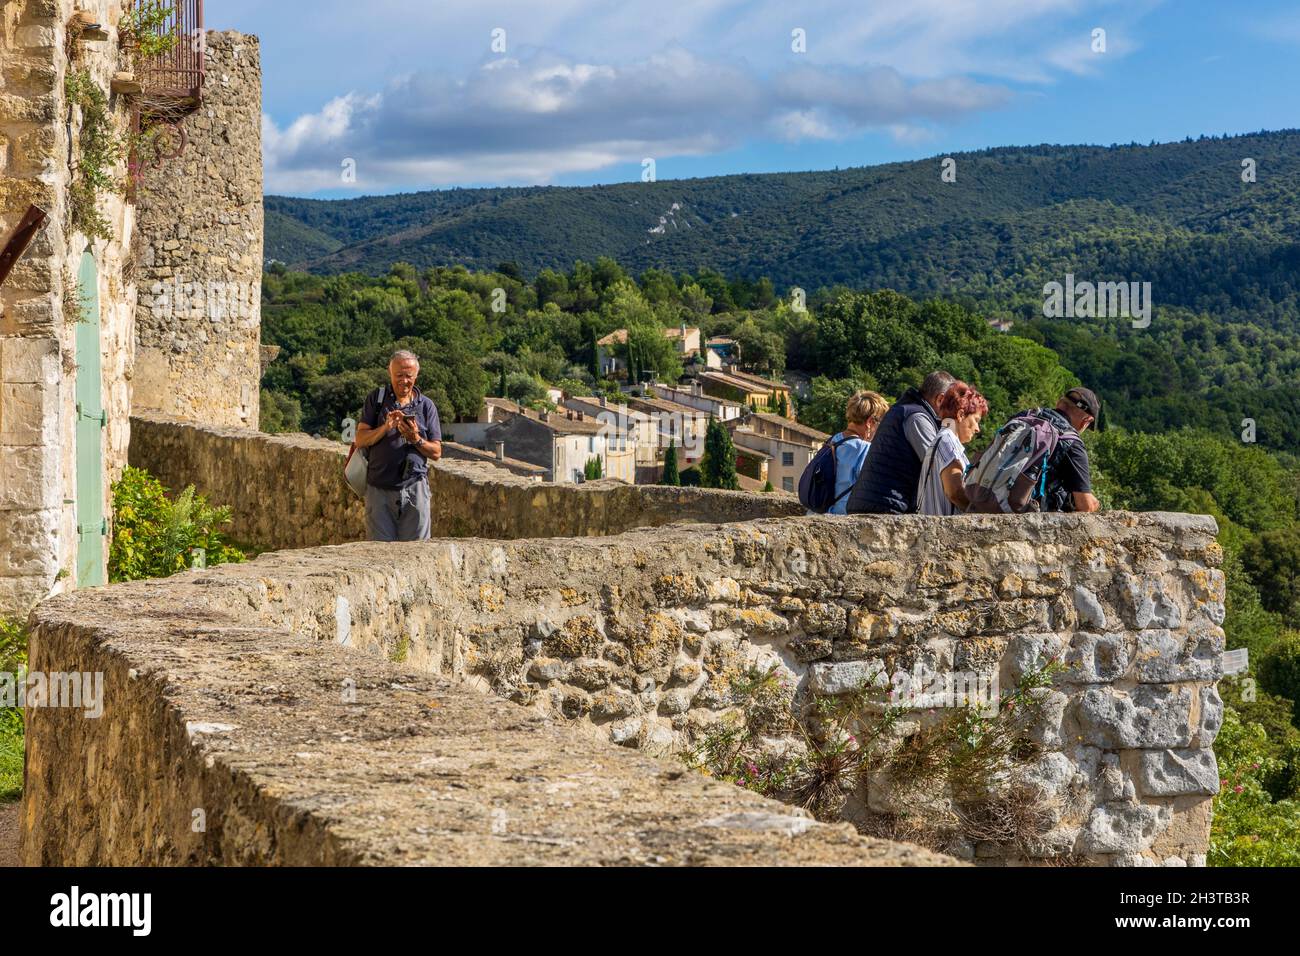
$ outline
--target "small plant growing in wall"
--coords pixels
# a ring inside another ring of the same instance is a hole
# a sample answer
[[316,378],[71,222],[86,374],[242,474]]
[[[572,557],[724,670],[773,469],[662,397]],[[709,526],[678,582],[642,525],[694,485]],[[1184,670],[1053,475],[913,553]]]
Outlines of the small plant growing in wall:
[[89,238],[110,238],[110,225],[99,209],[99,199],[102,194],[120,192],[122,187],[115,174],[115,168],[123,155],[124,145],[114,126],[107,95],[86,68],[67,73],[65,91],[70,105],[79,108],[81,122],[75,145],[74,171],[69,197],[72,224]]
[[890,703],[880,673],[848,693],[831,696],[815,695],[798,704],[791,681],[776,668],[751,671],[730,683],[734,708],[703,730],[681,757],[692,769],[804,808],[826,823],[841,819],[850,798],[887,779],[895,812],[859,814],[859,828],[876,835],[907,840],[947,853],[960,844],[987,840],[1021,851],[1032,848],[1051,826],[1054,808],[1042,793],[1024,783],[1024,771],[1038,752],[1031,733],[1043,716],[1045,690],[1064,667],[1054,660],[1024,675],[1013,692],[1002,695],[993,713],[971,704],[939,714]]

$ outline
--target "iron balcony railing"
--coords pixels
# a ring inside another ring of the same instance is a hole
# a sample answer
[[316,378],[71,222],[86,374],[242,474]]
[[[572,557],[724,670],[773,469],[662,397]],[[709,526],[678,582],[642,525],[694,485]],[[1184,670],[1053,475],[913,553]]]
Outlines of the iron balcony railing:
[[206,34],[204,30],[203,0],[132,0],[132,8],[138,12],[162,8],[167,11],[166,20],[152,32],[158,36],[176,38],[170,49],[139,61],[137,65],[137,79],[143,88],[142,95],[148,104],[161,107],[169,104],[196,106],[200,100],[204,81]]

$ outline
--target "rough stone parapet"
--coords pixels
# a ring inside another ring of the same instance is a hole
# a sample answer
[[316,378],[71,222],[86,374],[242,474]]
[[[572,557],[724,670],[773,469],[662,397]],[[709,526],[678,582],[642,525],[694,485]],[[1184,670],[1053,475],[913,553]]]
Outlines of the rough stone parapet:
[[68,595],[45,603],[33,615],[32,669],[103,672],[103,715],[89,720],[76,709],[39,708],[29,713],[27,778],[22,809],[21,861],[29,865],[953,865],[953,860],[912,846],[859,836],[849,825],[819,825],[800,811],[646,755],[611,746],[572,726],[440,677],[378,659],[361,647],[269,625],[256,603],[303,584],[343,622],[338,587],[353,569],[384,562],[393,586],[406,571],[375,545],[266,556],[250,564]]
[[[174,596],[162,618],[179,633],[144,657],[166,667],[215,613],[233,615],[241,625],[288,633],[491,690],[553,721],[569,720],[598,738],[656,755],[671,755],[734,705],[731,681],[753,667],[779,667],[801,694],[835,694],[855,687],[877,662],[890,672],[922,660],[941,670],[996,671],[1005,687],[1046,653],[1060,650],[1069,667],[1050,688],[1031,775],[1051,805],[1052,829],[1029,857],[992,844],[970,848],[980,863],[1032,862],[1053,857],[1115,865],[1203,864],[1217,774],[1211,749],[1223,712],[1218,694],[1224,591],[1213,519],[1183,515],[1110,513],[1079,515],[779,519],[719,526],[675,525],[602,538],[505,541],[445,540],[397,545],[367,543],[283,553],[151,585]],[[139,600],[144,591],[113,588],[48,604],[68,621],[84,618],[79,601]],[[881,777],[857,795],[863,814],[890,813],[892,784]],[[258,659],[252,631],[242,652],[226,647],[221,660]],[[289,712],[301,689],[267,678]],[[203,720],[241,702],[218,695]],[[54,666],[71,652],[43,658]]]
[[[230,505],[233,511],[232,538],[268,550],[353,542],[366,538],[363,504],[343,482],[342,469],[348,446],[300,434],[272,435],[236,427],[201,426],[147,412],[134,417],[130,464],[149,470],[170,487],[179,488],[191,483],[217,503]],[[675,522],[720,522],[799,514],[804,510],[788,498],[707,489],[631,486],[610,479],[576,485],[541,482],[514,475],[487,462],[443,459],[430,470],[433,533],[438,536],[508,538],[607,535]]]

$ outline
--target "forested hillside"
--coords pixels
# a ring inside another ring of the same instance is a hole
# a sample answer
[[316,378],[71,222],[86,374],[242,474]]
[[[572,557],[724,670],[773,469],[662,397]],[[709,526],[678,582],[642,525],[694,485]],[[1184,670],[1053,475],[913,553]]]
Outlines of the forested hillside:
[[[1151,281],[1157,308],[1176,306],[1284,331],[1300,331],[1296,270],[1300,263],[1300,131],[1283,131],[1146,146],[1002,148],[956,155],[956,182],[941,182],[939,159],[819,172],[747,175],[576,188],[463,189],[336,201],[267,197],[267,257],[318,273],[360,271],[379,276],[400,260],[422,267],[457,264],[483,270],[511,261],[529,279],[545,268],[568,269],[574,260],[611,256],[635,275],[650,267],[692,272],[707,268],[753,280],[767,276],[782,293],[794,285],[810,290],[840,284],[861,288],[892,288],[916,296],[966,297],[1013,317],[1041,309],[1043,283],[1072,272],[1081,277]],[[1244,159],[1254,160],[1256,182],[1242,182]]]

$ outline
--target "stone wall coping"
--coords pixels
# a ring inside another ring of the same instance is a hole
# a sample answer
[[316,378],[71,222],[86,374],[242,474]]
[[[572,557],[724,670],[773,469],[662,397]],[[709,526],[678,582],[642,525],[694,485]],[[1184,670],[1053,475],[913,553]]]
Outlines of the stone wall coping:
[[[42,781],[26,790],[22,855],[27,864],[179,863],[449,865],[955,865],[957,861],[913,846],[859,836],[849,824],[820,825],[796,809],[687,770],[674,758],[657,758],[597,740],[591,733],[455,682],[260,622],[253,610],[254,594],[293,580],[330,584],[400,574],[406,558],[467,543],[438,541],[396,546],[363,543],[263,555],[252,562],[60,595],[32,613],[34,667],[76,666],[105,671],[105,711],[99,721],[50,707],[32,713],[33,766]],[[51,776],[35,769],[67,738],[58,722],[95,739],[68,743],[78,763]],[[132,800],[87,799],[82,790],[83,776],[132,794]],[[207,833],[190,833],[190,804],[207,808]],[[130,775],[142,761],[166,768],[165,773]],[[357,703],[342,702],[344,680],[354,681]],[[60,828],[41,829],[43,814],[59,815]]]

